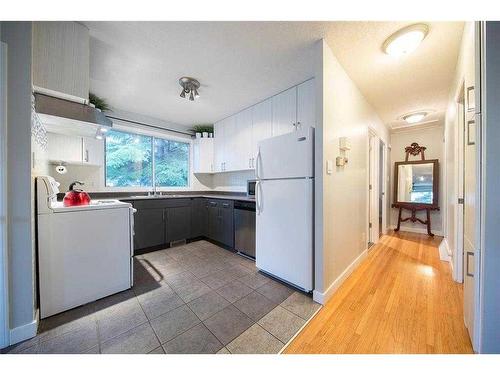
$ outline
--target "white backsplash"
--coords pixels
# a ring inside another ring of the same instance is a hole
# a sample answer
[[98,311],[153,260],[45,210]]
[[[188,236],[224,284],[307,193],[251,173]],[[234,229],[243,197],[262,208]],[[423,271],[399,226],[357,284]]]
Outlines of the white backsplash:
[[235,172],[230,172],[220,173],[213,175],[213,179],[212,190],[225,191],[246,192],[247,180],[255,179],[255,171],[237,171]]
[[[235,172],[228,172],[211,175],[205,174],[199,174],[191,176],[192,185],[190,189],[196,191],[212,190],[223,191],[246,192],[247,180],[256,178],[254,171],[237,171]],[[73,181],[77,180],[84,183],[84,189],[90,192],[95,192],[110,191],[104,187],[104,174],[101,167],[97,166],[67,165],[67,173],[62,175],[57,173],[53,164],[49,164],[47,172],[52,176],[61,184],[60,189],[64,193]]]

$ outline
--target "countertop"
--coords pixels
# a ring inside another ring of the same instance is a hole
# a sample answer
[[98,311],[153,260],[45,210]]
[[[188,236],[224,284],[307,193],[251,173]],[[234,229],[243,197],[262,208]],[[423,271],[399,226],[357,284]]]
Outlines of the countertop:
[[166,194],[158,196],[137,195],[112,197],[109,198],[116,199],[123,201],[142,200],[168,199],[198,198],[217,199],[221,199],[239,201],[255,202],[255,198],[244,195],[220,194]]

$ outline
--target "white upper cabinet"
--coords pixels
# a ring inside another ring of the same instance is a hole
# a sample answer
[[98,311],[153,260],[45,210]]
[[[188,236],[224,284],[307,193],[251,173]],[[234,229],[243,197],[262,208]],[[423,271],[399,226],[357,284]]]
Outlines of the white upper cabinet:
[[255,169],[256,160],[258,151],[258,143],[262,140],[272,137],[293,132],[302,127],[315,126],[315,88],[314,79],[311,79],[225,119],[214,124],[214,172],[220,172]]
[[223,144],[224,152],[222,170],[225,171],[232,171],[237,170],[237,165],[239,164],[238,155],[239,155],[236,151],[238,144],[238,133],[236,125],[236,115],[228,117],[224,121],[224,131]]
[[225,120],[222,120],[214,124],[214,172],[223,172],[224,155],[225,135],[224,129],[225,131]]
[[235,115],[236,121],[236,133],[235,142],[233,146],[233,151],[236,159],[233,163],[232,168],[234,170],[244,170],[252,168],[251,157],[252,159],[252,108],[248,108]]
[[70,164],[83,164],[87,165],[100,166],[104,165],[104,144],[102,140],[77,136],[52,133],[47,133],[48,141],[48,159],[52,162],[64,162]]
[[193,173],[214,173],[214,138],[196,138],[193,143]]
[[84,137],[82,138],[83,158],[83,163],[85,164],[97,166],[104,166],[104,141],[93,138]]
[[61,22],[33,22],[33,36],[32,61],[33,83],[35,87],[58,92],[88,101],[89,87],[89,31],[84,25],[74,22]]
[[297,125],[299,128],[304,127],[315,127],[315,82],[313,78],[297,86]]
[[75,136],[71,136],[53,133],[47,133],[47,143],[48,157],[50,161],[55,162],[78,163],[82,163],[82,138]]
[[258,151],[258,143],[262,140],[272,137],[272,97],[252,107],[252,113],[253,123],[252,130],[251,161],[251,168],[254,169],[255,167],[256,159]]
[[293,87],[273,97],[272,98],[272,135],[276,136],[289,133],[295,130],[297,110],[297,87]]

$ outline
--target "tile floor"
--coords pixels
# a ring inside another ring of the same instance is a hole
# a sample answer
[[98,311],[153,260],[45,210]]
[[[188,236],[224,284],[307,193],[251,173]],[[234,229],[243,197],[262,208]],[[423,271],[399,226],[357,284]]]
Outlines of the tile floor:
[[258,272],[253,262],[206,241],[199,241],[138,256],[134,260],[134,288],[40,321],[39,335],[34,338],[3,350],[8,353],[148,353],[153,354],[176,353],[277,353],[321,306],[312,301],[311,297],[295,290]]

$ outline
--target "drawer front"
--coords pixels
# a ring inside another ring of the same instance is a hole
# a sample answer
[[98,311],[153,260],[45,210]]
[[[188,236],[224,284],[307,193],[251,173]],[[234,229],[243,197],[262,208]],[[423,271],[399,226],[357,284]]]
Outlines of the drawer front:
[[136,200],[132,202],[134,208],[139,209],[165,208],[175,207],[190,206],[191,204],[191,198],[166,198],[164,199],[149,199]]

